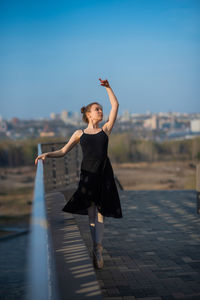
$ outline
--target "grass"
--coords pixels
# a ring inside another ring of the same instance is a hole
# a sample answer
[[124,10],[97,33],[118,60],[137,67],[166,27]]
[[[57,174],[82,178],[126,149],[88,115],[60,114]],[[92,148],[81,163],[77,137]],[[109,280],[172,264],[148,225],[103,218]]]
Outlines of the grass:
[[146,163],[148,162],[136,163],[113,164],[114,173],[118,178],[125,190],[187,190],[191,190],[195,189],[196,179],[196,170],[195,165],[190,161],[181,162],[177,161],[175,162],[156,162]]
[[12,189],[9,191],[5,189],[6,190],[1,191],[0,195],[1,215],[6,216],[13,216],[24,215],[30,214],[31,210],[31,206],[33,195],[33,188],[29,187],[19,187],[21,188]]

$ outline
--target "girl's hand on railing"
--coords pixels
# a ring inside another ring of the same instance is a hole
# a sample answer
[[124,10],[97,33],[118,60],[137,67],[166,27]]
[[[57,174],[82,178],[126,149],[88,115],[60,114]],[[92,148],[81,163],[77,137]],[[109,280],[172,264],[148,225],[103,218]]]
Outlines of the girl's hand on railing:
[[101,86],[104,86],[109,88],[110,87],[109,83],[107,79],[106,80],[102,80],[100,77],[99,79],[101,83]]
[[44,154],[37,156],[37,158],[35,160],[35,165],[37,165],[38,159],[42,159],[43,164],[47,156],[47,153],[44,153]]

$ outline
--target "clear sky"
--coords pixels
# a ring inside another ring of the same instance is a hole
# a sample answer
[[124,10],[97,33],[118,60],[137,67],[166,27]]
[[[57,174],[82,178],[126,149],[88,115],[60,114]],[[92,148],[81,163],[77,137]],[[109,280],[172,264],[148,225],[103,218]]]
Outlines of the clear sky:
[[43,117],[48,117],[51,112],[59,113],[63,110],[80,111],[81,106],[97,100],[103,105],[105,114],[109,112],[110,105],[105,88],[100,85],[98,78],[108,79],[120,103],[119,112],[127,110],[133,113],[142,113],[148,110],[155,112],[164,111],[195,112],[200,111],[200,61],[199,57],[200,49],[200,0],[194,0],[89,0],[54,1],[24,0],[0,0],[0,115],[4,118],[8,119],[14,116],[25,119]]

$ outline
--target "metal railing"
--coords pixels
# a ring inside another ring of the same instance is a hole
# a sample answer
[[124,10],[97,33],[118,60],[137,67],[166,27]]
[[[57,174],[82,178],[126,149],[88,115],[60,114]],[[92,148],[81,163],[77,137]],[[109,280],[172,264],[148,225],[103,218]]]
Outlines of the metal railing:
[[[43,164],[42,160],[38,160],[35,182],[31,221],[28,255],[28,274],[26,300],[58,300],[60,298],[57,286],[55,265],[50,232],[47,218],[45,198],[45,193],[54,190],[64,188],[72,183],[77,182],[79,175],[81,156],[80,146],[75,146],[68,154],[68,155],[61,158],[47,158]],[[38,144],[38,155],[47,152],[54,151],[60,148],[66,144],[61,142],[49,143]]]
[[[45,192],[62,189],[78,181],[79,179],[80,168],[82,156],[82,152],[79,143],[73,149],[64,156],[59,158],[48,158],[45,160],[44,173],[45,188]],[[62,142],[57,142],[53,143],[41,143],[42,152],[49,152],[61,149],[66,143]]]
[[[54,262],[53,254],[51,244],[51,239],[49,234],[47,216],[46,217],[45,198],[44,182],[43,171],[43,163],[41,159],[38,162],[35,180],[34,193],[32,212],[31,219],[31,225],[29,245],[28,254],[28,278],[27,285],[28,287],[26,296],[27,300],[55,300],[59,299],[58,295],[56,279],[55,273]],[[41,146],[39,143],[38,148],[38,155],[42,154],[41,150]]]

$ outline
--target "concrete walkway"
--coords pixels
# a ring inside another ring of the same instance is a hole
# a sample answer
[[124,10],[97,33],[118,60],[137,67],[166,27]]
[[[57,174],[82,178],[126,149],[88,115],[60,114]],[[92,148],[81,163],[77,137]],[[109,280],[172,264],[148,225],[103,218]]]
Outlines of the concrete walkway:
[[[196,195],[194,191],[119,191],[121,200],[123,219],[106,218],[103,244],[104,268],[101,270],[95,270],[104,300],[122,300],[143,299],[147,300],[200,299],[200,216],[196,212]],[[80,215],[73,214],[79,227],[81,235],[88,249],[90,257],[92,257],[92,242],[89,230],[88,217]]]
[[[60,300],[81,300],[85,299],[102,300],[101,289],[96,277],[92,262],[89,256],[88,250],[82,238],[74,216],[72,214],[63,212],[62,209],[66,202],[62,194],[57,192],[53,192],[46,195],[47,211],[47,215],[50,227],[52,245],[55,258],[55,267],[59,297]],[[68,196],[75,190],[73,189],[66,191]]]

